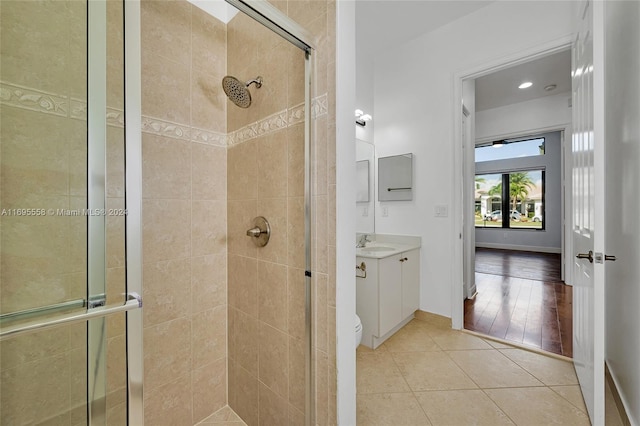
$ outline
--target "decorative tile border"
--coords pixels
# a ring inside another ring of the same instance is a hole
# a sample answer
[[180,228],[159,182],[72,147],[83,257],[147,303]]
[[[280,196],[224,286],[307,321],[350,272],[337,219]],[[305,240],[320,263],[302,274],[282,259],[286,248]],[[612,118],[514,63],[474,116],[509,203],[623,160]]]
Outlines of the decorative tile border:
[[67,97],[56,94],[44,92],[3,82],[0,82],[0,102],[5,105],[29,110],[54,115],[65,117],[69,117],[69,102]]
[[[260,136],[303,122],[305,117],[304,102],[293,107],[283,110],[256,122],[250,124],[228,134],[227,137],[227,145],[231,146],[239,144]],[[326,114],[328,109],[327,93],[313,99],[311,104],[312,112],[312,116],[316,118]]]
[[[305,114],[304,103],[285,109],[230,133],[226,134],[175,123],[147,116],[142,116],[142,132],[159,135],[176,139],[192,141],[205,144],[225,147],[239,144],[260,136],[286,128],[304,121]],[[87,121],[87,105],[86,101],[24,87],[0,81],[0,103],[9,106],[64,117]],[[328,107],[327,92],[312,100],[311,111],[314,118],[327,114]],[[107,108],[106,123],[110,126],[124,128],[124,111],[112,108]]]

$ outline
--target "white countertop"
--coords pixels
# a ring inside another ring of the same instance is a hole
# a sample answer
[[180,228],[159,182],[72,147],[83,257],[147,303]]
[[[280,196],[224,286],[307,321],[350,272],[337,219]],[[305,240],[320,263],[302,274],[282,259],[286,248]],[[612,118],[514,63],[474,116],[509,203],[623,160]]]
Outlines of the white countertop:
[[361,248],[356,248],[356,256],[367,258],[380,259],[395,255],[404,252],[420,248],[421,246],[421,237],[375,234],[371,236],[372,242],[367,242],[365,247]]

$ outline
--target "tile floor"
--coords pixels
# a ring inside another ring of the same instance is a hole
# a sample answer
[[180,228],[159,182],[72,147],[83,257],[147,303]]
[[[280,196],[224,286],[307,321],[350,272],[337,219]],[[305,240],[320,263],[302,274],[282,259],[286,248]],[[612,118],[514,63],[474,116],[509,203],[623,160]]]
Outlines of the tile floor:
[[[413,426],[430,425],[465,426],[470,425],[572,425],[590,425],[572,362],[535,353],[481,338],[440,325],[414,319],[375,351],[361,345],[357,351],[357,425]],[[197,425],[247,426],[227,405]],[[607,384],[606,426],[623,426]]]
[[447,425],[451,426],[476,425],[590,425],[573,366],[571,362],[530,352],[420,320],[414,319],[375,351],[361,345],[357,352],[357,417],[359,425]]

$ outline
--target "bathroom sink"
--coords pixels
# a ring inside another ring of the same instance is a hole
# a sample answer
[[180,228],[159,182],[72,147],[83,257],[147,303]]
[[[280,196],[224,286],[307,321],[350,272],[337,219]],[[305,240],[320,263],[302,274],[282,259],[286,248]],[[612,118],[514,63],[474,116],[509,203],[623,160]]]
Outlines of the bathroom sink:
[[361,249],[362,251],[375,252],[388,251],[392,251],[396,250],[395,248],[383,246],[375,246],[371,247],[365,247]]

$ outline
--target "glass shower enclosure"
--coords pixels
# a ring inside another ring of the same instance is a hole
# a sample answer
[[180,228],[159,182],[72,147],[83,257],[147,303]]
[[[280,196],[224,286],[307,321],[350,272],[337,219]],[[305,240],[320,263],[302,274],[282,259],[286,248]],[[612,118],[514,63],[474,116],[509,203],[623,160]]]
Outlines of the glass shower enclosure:
[[139,128],[139,74],[134,61],[125,77],[125,55],[139,56],[139,6],[136,2],[110,1],[31,2],[10,0],[1,2],[0,144],[0,423],[10,425],[37,424],[141,424],[141,401],[142,390],[140,236],[140,153]]

